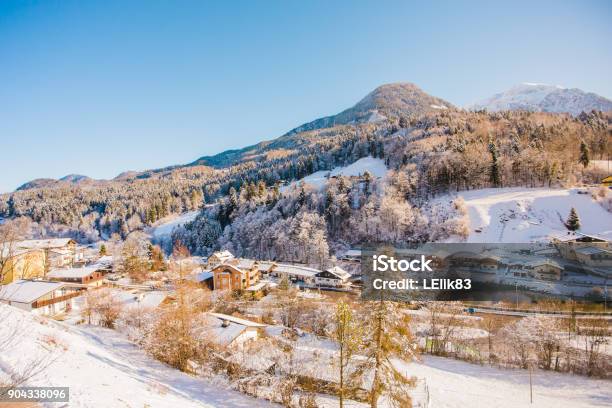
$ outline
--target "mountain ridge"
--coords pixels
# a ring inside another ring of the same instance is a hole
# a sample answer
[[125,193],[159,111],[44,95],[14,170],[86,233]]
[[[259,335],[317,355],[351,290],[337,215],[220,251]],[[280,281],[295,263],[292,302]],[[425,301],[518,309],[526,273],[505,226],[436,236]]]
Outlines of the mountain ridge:
[[612,110],[612,101],[592,92],[586,92],[577,88],[568,88],[557,85],[526,82],[515,86],[466,107],[471,110],[478,110],[485,109],[490,111],[515,110],[556,113],[568,113],[576,116],[583,112],[588,112],[595,110],[607,112]]

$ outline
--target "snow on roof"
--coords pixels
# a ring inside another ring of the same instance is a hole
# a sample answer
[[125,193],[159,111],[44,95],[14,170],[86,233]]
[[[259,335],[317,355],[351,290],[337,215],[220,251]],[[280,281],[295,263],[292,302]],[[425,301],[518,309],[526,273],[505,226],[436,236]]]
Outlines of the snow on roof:
[[316,269],[302,266],[282,264],[278,264],[272,269],[276,273],[282,273],[296,276],[313,277],[321,271]]
[[224,251],[220,251],[214,252],[211,256],[211,257],[215,257],[219,259],[230,259],[234,258],[234,256],[231,252],[227,250],[222,250]]
[[7,285],[0,286],[0,300],[22,303],[31,303],[48,294],[65,286],[65,284],[61,282],[40,281],[28,280],[18,280]]
[[238,261],[237,266],[240,268],[246,269],[250,269],[258,262],[255,260],[243,258],[239,258]]
[[76,268],[58,269],[50,271],[47,275],[50,278],[62,279],[63,278],[83,278],[92,274],[97,271],[98,268],[94,266],[88,266],[84,267]]
[[581,247],[576,249],[575,252],[585,255],[603,254],[604,253],[612,254],[612,251],[607,250],[602,248],[590,246],[585,246],[587,247]]
[[250,286],[247,289],[246,287],[246,291],[251,291],[256,292],[264,288],[267,284],[267,282],[258,282],[257,284]]
[[188,280],[196,282],[204,282],[204,281],[212,278],[214,274],[210,271],[201,271],[203,272],[196,273],[187,277],[187,281]]
[[346,271],[338,266],[334,266],[334,267],[327,269],[326,271],[336,276],[340,279],[349,279],[352,275]]
[[113,257],[109,255],[105,255],[96,260],[91,266],[94,266],[98,268],[103,268],[107,267],[112,266],[113,262]]
[[218,313],[210,312],[207,314],[221,320],[224,320],[244,326],[249,327],[266,327],[266,325],[248,320],[229,315]]
[[57,238],[53,239],[27,240],[18,242],[17,247],[25,249],[39,249],[60,248],[64,247],[72,243],[75,243],[75,241],[69,238]]
[[536,259],[538,260],[533,260],[525,263],[526,266],[531,267],[535,267],[545,265],[550,265],[560,269],[564,268],[561,266],[556,262],[550,259]]
[[243,331],[247,329],[247,326],[243,326],[229,321],[223,325],[223,322],[217,319],[212,316],[207,315],[205,318],[208,325],[207,329],[212,333],[212,337],[215,343],[226,346],[231,344]]
[[361,250],[355,249],[349,249],[342,254],[342,256],[347,257],[360,257],[361,255]]

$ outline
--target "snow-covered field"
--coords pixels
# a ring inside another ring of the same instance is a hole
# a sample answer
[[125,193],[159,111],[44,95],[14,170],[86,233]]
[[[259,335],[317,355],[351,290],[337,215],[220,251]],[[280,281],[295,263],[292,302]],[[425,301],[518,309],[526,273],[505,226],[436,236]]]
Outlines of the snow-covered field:
[[305,177],[297,182],[294,182],[289,185],[299,184],[299,182],[303,181],[307,184],[317,189],[322,189],[325,185],[329,177],[338,176],[359,176],[363,174],[367,171],[375,177],[384,177],[388,170],[383,160],[367,156],[369,157],[362,158],[347,166],[341,167],[336,167],[330,171],[326,170],[318,171]]
[[550,408],[569,408],[608,407],[612,406],[612,385],[611,381],[591,379],[586,377],[541,371],[535,371],[533,377],[533,405],[529,400],[529,372],[525,370],[492,368],[439,357],[425,356],[422,363],[401,363],[407,375],[425,378],[430,395],[430,407],[441,408],[479,408],[510,408],[527,407]]
[[152,231],[152,235],[157,238],[167,237],[171,235],[173,229],[191,221],[198,215],[199,211],[191,211],[183,214],[179,216],[165,220],[160,221],[157,225],[153,227]]
[[[20,337],[9,349],[0,352],[0,376],[9,369],[21,369],[27,361],[42,355],[55,355],[56,359],[44,372],[31,380],[27,385],[36,386],[70,386],[70,407],[159,407],[163,408],[188,407],[256,407],[271,406],[267,401],[255,399],[234,391],[224,388],[223,384],[214,384],[202,379],[190,376],[154,360],[116,331],[95,327],[74,327],[48,320],[6,305],[0,305],[0,314],[3,318],[0,337],[16,325],[21,328]],[[55,407],[59,405],[50,403],[42,406]]]
[[608,212],[588,194],[578,194],[579,189],[515,188],[494,188],[461,192],[451,197],[447,196],[439,199],[448,202],[458,195],[464,198],[468,210],[470,222],[470,232],[467,242],[493,242],[520,243],[546,240],[550,236],[568,234],[562,222],[566,219],[572,207],[576,208],[581,224],[580,232],[605,237],[612,240],[612,213]]

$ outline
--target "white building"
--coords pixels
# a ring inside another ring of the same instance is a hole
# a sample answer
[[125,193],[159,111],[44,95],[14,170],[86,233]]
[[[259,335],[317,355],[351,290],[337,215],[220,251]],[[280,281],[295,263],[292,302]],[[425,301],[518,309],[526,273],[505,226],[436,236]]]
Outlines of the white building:
[[315,285],[323,287],[342,287],[348,285],[351,274],[346,271],[338,266],[334,266],[318,273],[315,275],[314,280]]
[[14,282],[0,287],[0,302],[2,302],[21,309],[34,312],[41,315],[54,315],[61,312],[68,311],[72,308],[73,304],[72,299],[78,295],[78,291],[67,288],[65,283],[61,282],[57,282],[34,280],[18,280]]
[[208,323],[207,329],[211,332],[213,341],[220,345],[230,347],[240,347],[247,341],[259,338],[259,331],[267,325],[259,323],[225,314],[208,312],[206,315]]

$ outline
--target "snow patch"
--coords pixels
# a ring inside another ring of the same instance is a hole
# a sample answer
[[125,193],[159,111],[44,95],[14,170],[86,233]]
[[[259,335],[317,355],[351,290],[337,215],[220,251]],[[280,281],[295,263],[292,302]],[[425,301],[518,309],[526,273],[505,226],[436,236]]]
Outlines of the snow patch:
[[[578,194],[579,189],[514,188],[485,189],[461,192],[456,194],[464,198],[470,221],[470,233],[466,242],[481,242],[524,243],[542,241],[548,241],[551,236],[565,235],[567,231],[562,221],[566,219],[572,207],[576,208],[581,221],[581,233],[592,234],[612,239],[612,215],[591,198],[591,194]],[[448,195],[436,200],[449,203],[457,197]]]
[[[373,176],[377,178],[385,177],[388,170],[383,160],[369,156],[368,157],[362,158],[347,166],[343,167],[335,167],[332,171],[324,170],[318,171],[307,176],[296,182],[292,182],[290,185],[298,184],[302,181],[307,184],[319,190],[323,188],[330,177],[339,176],[358,176],[362,175],[367,171]],[[288,187],[284,187],[282,190]]]

